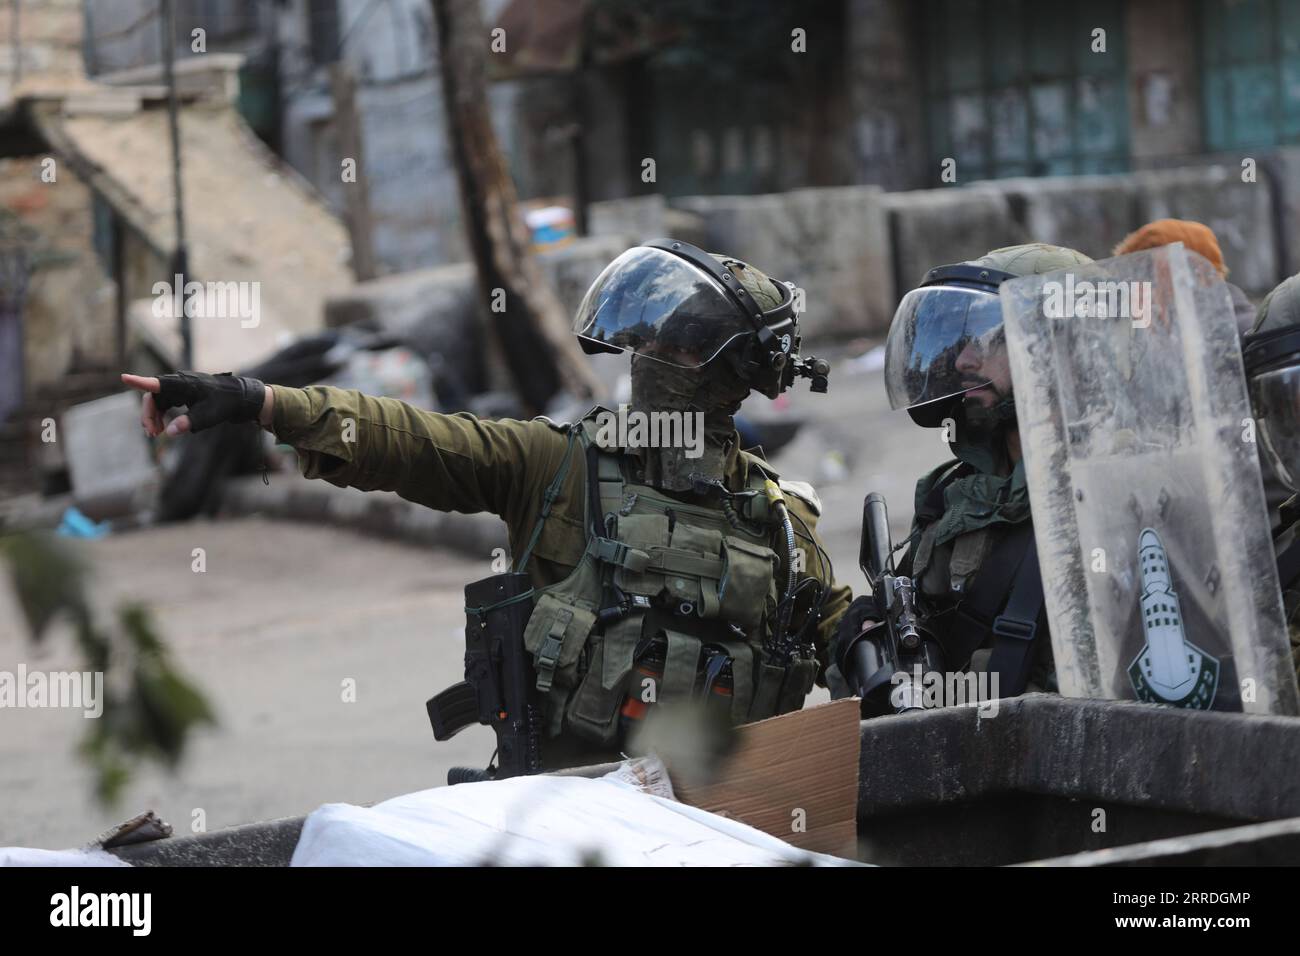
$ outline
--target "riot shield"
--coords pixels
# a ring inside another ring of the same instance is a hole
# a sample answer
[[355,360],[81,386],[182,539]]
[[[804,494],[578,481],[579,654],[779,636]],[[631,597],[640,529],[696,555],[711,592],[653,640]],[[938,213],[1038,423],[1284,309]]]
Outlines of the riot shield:
[[1239,343],[1228,290],[1207,261],[1178,244],[1007,282],[1001,286],[1007,348],[1058,681],[1063,695],[1143,700],[1196,708],[1296,715],[1298,704]]

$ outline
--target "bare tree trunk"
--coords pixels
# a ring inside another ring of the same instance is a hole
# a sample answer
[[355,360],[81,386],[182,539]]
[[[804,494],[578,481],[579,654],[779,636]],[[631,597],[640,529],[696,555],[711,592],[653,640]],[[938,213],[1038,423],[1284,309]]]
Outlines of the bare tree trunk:
[[562,387],[587,400],[599,392],[599,384],[570,332],[563,308],[532,255],[525,228],[517,213],[517,195],[491,125],[487,96],[486,57],[491,39],[481,17],[478,0],[431,0],[438,36],[439,65],[450,147],[458,176],[463,218],[483,298],[488,307],[507,364],[521,398],[531,410],[540,411]]

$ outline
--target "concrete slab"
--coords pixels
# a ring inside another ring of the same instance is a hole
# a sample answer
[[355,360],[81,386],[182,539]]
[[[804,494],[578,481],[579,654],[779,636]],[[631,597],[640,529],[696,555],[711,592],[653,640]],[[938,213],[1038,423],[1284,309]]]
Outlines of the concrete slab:
[[134,393],[121,393],[70,408],[65,412],[58,437],[64,447],[76,504],[89,518],[100,520],[132,512],[148,503],[157,483],[157,469],[152,459],[150,444],[140,426],[140,398]]

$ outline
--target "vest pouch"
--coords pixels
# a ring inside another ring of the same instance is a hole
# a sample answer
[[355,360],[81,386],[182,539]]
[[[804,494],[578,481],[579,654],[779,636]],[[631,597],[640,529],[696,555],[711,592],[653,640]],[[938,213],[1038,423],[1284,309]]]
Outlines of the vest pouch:
[[677,602],[679,614],[688,604],[697,618],[712,619],[719,615],[718,589],[724,566],[721,560],[722,534],[716,529],[691,525],[679,521],[672,534],[671,547],[652,557],[652,561],[664,567],[666,587],[671,598]]
[[763,720],[777,715],[781,691],[786,677],[786,669],[761,662],[757,669],[757,683],[752,704],[748,716],[749,721]]
[[[618,518],[618,540],[629,548],[650,553],[667,545],[669,537],[667,516],[662,514],[632,514]],[[634,571],[627,568],[618,568],[615,573],[614,581],[621,589],[630,594],[651,597],[657,596],[663,588],[662,576],[659,572],[650,570]]]
[[590,655],[588,667],[565,709],[565,725],[573,733],[584,740],[600,745],[609,745],[616,742],[619,730],[618,717],[626,695],[629,676],[632,672],[634,651],[642,631],[642,615],[633,615],[607,628],[605,634],[592,635],[588,644]]
[[[717,595],[724,564],[719,557],[722,535],[717,530],[687,527],[679,523],[673,533],[671,544],[632,545],[631,535],[645,542],[644,530],[649,530],[651,525],[631,527],[621,523],[619,539],[630,546],[640,547],[649,554],[649,563],[645,570],[634,572],[622,567],[615,575],[615,583],[626,592],[656,599],[675,613],[705,618],[717,617],[719,609]],[[664,518],[662,528],[666,531],[666,519],[661,516],[630,516],[634,518]]]
[[578,683],[577,665],[580,654],[594,626],[596,618],[592,610],[567,601],[561,596],[550,592],[542,594],[529,618],[524,634],[524,646],[533,656],[537,679],[537,689],[544,694],[550,693],[552,686],[571,687]]
[[776,591],[777,558],[775,552],[768,547],[728,535],[723,542],[723,575],[719,584],[720,616],[748,631],[758,627],[769,602],[776,603]]
[[953,542],[951,556],[949,562],[949,571],[953,591],[965,591],[967,583],[976,575],[988,556],[992,542],[991,528],[984,527],[959,535]]
[[813,688],[819,665],[815,659],[806,660],[800,659],[792,663],[786,670],[778,701],[778,715],[801,709],[808,694]]

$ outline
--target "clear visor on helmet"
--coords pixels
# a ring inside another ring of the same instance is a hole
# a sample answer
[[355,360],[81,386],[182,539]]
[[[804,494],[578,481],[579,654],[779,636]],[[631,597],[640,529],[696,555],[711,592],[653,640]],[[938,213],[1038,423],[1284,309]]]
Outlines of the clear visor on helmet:
[[577,335],[620,350],[633,352],[684,368],[695,368],[709,362],[735,337],[754,331],[753,324],[717,281],[685,260],[658,248],[638,247],[626,251],[609,264],[590,287],[577,311],[573,328]]
[[1255,374],[1250,383],[1252,401],[1263,445],[1277,477],[1291,491],[1300,491],[1300,366],[1291,365],[1271,369]]
[[983,373],[986,358],[1005,347],[1000,299],[991,291],[962,286],[930,286],[911,291],[903,299],[897,309],[888,334],[884,370],[887,391],[892,409],[909,408],[960,394],[989,383],[989,377]]

